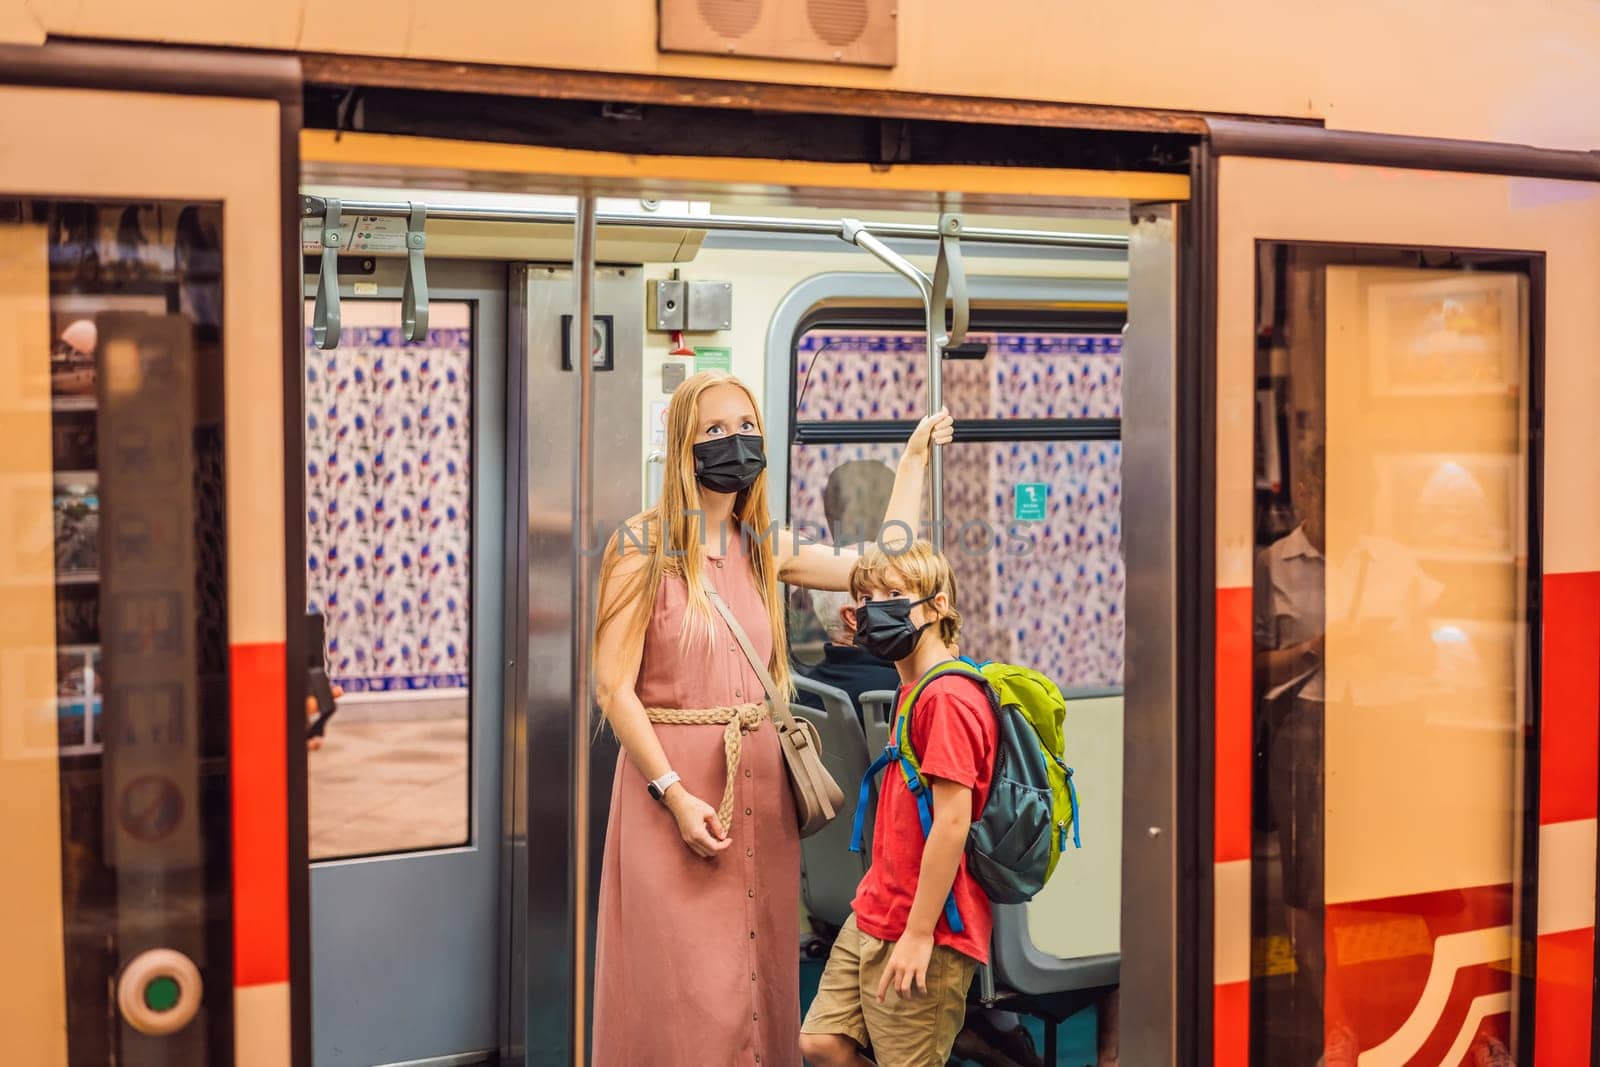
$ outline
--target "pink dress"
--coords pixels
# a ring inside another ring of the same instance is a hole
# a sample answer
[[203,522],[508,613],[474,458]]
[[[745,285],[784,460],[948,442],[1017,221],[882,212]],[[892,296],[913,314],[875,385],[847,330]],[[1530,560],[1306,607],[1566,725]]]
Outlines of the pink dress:
[[[800,1067],[798,970],[800,847],[794,804],[773,725],[767,721],[744,736],[728,850],[707,861],[684,845],[672,814],[648,795],[644,776],[621,754],[615,772],[600,888],[596,956],[592,1063],[603,1067]],[[696,709],[729,706],[762,699],[762,685],[720,615],[713,614],[712,642],[696,636],[686,647],[679,642],[688,599],[684,580],[669,577],[662,582],[648,627],[636,693],[646,707]],[[723,795],[726,773],[722,725],[654,725],[670,763],[687,789],[715,809]],[[736,546],[724,558],[712,557],[706,571],[761,656],[771,653],[772,630],[749,563]]]

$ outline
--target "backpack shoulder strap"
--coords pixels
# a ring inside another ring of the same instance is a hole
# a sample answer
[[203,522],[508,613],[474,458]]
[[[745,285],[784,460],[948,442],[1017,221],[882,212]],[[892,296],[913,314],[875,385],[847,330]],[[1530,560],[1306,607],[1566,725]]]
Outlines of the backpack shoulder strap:
[[[994,691],[987,678],[966,660],[949,660],[936,665],[924,674],[910,689],[900,705],[892,729],[892,742],[902,753],[909,754],[913,761],[918,760],[910,742],[910,718],[916,704],[929,684],[937,678],[949,675],[957,675],[970,678],[984,688],[986,695],[993,701]],[[912,785],[908,771],[908,786]]]

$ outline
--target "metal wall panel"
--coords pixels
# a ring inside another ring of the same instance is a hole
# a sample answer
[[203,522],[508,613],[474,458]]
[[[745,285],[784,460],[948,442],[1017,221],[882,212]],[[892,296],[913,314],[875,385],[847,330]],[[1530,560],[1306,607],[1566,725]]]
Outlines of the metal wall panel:
[[1124,523],[1127,587],[1124,780],[1123,874],[1122,879],[1121,1052],[1128,1063],[1176,1063],[1178,855],[1176,794],[1177,736],[1176,450],[1178,443],[1176,369],[1177,262],[1174,208],[1137,208],[1129,253],[1129,326],[1124,349],[1123,507],[1136,521]]
[[[594,312],[597,322],[609,315],[612,369],[594,373],[593,512],[596,528],[579,534],[575,527],[573,458],[579,434],[578,374],[562,368],[563,316],[576,316],[577,294],[571,266],[530,266],[514,269],[512,332],[520,351],[515,356],[512,437],[522,445],[507,488],[520,522],[519,574],[508,626],[508,648],[527,647],[509,692],[524,695],[510,711],[509,848],[510,952],[506,1052],[538,1062],[570,1062],[574,917],[580,902],[588,918],[585,951],[590,959],[605,826],[617,748],[609,733],[600,733],[592,701],[575,702],[572,686],[574,611],[572,592],[579,568],[587,582],[596,583],[606,536],[641,507],[643,479],[641,397],[645,283],[640,267],[601,267],[594,274]],[[590,746],[591,772],[586,797],[576,797],[575,758],[578,745]],[[588,884],[580,890],[575,881],[579,819],[587,825]]]

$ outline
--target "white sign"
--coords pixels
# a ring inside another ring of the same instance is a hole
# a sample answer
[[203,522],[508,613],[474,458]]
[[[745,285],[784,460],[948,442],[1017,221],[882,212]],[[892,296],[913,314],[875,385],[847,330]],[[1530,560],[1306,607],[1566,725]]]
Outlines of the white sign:
[[666,416],[670,401],[656,401],[651,404],[650,424],[652,445],[666,445]]

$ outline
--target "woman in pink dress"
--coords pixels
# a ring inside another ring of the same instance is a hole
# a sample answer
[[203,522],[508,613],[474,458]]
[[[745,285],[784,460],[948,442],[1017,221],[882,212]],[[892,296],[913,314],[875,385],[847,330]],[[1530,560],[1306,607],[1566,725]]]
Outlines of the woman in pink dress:
[[[667,415],[667,456],[661,499],[610,543],[602,568],[595,651],[599,705],[621,744],[610,807],[599,902],[592,1063],[604,1067],[798,1067],[799,847],[795,807],[760,677],[703,587],[705,579],[742,628],[781,693],[788,696],[790,683],[780,583],[845,591],[855,552],[801,543],[787,530],[770,531],[762,425],[752,391],[727,373],[705,372],[690,378],[675,391]],[[952,419],[945,411],[921,421],[902,456],[885,521],[885,544],[903,543],[919,525],[922,486],[930,448],[952,439]]]

